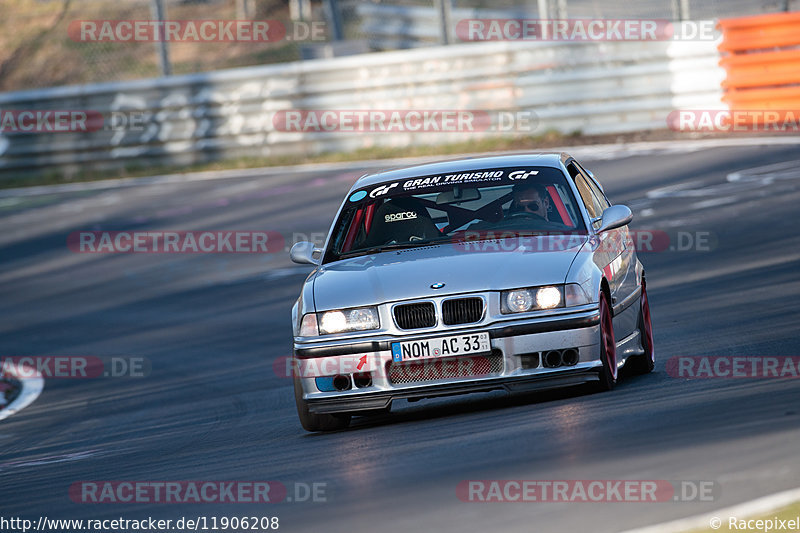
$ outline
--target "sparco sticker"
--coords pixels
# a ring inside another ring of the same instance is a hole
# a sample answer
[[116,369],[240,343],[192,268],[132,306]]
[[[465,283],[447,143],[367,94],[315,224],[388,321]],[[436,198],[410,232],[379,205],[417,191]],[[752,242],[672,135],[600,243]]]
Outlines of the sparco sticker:
[[417,217],[417,213],[412,211],[404,212],[393,214],[389,214],[385,215],[385,222],[393,222],[405,220],[416,219]]

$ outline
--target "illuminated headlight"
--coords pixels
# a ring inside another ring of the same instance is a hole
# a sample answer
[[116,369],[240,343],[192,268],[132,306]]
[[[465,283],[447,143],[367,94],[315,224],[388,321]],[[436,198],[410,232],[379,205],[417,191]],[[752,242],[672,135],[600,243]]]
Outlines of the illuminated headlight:
[[520,289],[501,292],[501,310],[503,314],[521,313],[530,311],[550,309],[558,307],[563,307],[563,286],[549,286],[545,287]]
[[322,313],[319,317],[319,334],[323,335],[354,331],[378,329],[380,325],[377,309],[374,307],[359,308],[330,311]]
[[544,287],[536,290],[536,301],[538,309],[551,309],[557,307],[562,301],[560,288],[555,287]]

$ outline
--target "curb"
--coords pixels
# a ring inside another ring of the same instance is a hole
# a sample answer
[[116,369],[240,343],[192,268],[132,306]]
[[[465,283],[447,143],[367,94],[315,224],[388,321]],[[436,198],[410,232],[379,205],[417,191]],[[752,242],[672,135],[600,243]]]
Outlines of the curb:
[[9,382],[16,386],[16,392],[9,403],[3,407],[0,407],[0,420],[7,418],[25,408],[38,398],[44,387],[44,379],[39,375],[32,377],[22,377],[17,374],[17,369],[13,367],[7,371],[8,377],[1,379],[0,383]]
[[0,378],[0,410],[4,409],[4,408],[15,400],[19,394],[21,386],[20,382],[17,379],[9,377]]

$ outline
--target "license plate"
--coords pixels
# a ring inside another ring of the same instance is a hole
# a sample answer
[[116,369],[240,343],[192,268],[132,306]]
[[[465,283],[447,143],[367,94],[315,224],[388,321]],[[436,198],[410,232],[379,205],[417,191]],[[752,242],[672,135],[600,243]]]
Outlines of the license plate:
[[391,344],[393,362],[402,362],[433,358],[485,354],[491,351],[488,331],[483,333],[467,334],[402,342],[395,342]]

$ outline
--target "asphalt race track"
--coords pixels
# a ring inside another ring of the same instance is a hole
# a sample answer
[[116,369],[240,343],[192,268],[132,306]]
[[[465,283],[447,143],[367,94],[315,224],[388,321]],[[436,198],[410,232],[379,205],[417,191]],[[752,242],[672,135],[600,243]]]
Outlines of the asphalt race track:
[[[668,376],[664,366],[671,356],[799,356],[800,272],[800,144],[749,145],[624,151],[586,148],[582,161],[601,179],[612,201],[632,206],[635,226],[667,232],[675,249],[642,254],[653,315],[657,362],[654,374],[627,378],[611,393],[591,394],[582,389],[508,397],[500,392],[394,405],[392,413],[377,419],[355,418],[350,430],[328,434],[307,434],[297,422],[290,379],[276,375],[274,361],[291,353],[290,309],[309,268],[291,265],[286,254],[82,254],[67,249],[67,234],[82,230],[273,230],[292,240],[292,233],[324,233],[349,185],[365,171],[363,165],[205,180],[144,180],[118,187],[29,194],[0,193],[0,356],[80,355],[145,358],[151,368],[147,376],[98,379],[47,379],[42,395],[27,408],[0,423],[0,506],[3,516],[65,518],[279,516],[281,531],[455,531],[620,531],[707,512],[800,485],[800,382],[796,379],[687,379]],[[457,499],[459,481],[488,479],[585,480],[629,479],[714,482],[714,501],[638,503],[469,503]],[[275,480],[284,484],[296,499],[306,485],[324,482],[324,500],[259,504],[74,503],[68,494],[71,484],[91,480]],[[688,237],[701,235],[701,245],[688,245]]]

